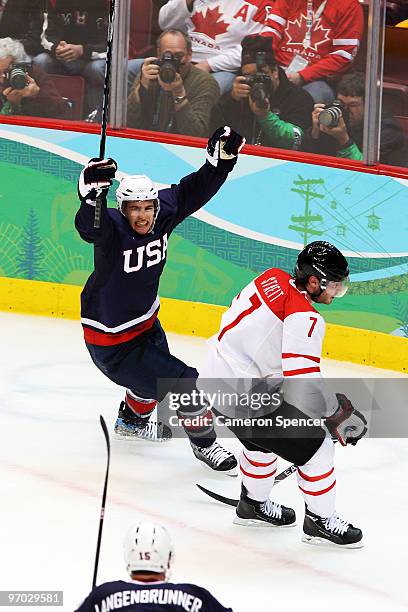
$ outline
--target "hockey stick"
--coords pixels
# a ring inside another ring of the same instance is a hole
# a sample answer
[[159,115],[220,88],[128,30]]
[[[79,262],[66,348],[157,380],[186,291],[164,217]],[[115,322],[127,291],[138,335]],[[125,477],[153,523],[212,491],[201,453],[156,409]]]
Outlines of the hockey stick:
[[[106,137],[109,105],[110,89],[110,76],[112,60],[113,36],[114,30],[115,0],[110,0],[110,6],[108,26],[107,49],[105,68],[104,86],[102,110],[101,129],[101,136],[99,154],[99,159],[103,160],[105,155]],[[98,229],[100,228],[101,216],[102,200],[100,195],[97,196],[95,205],[94,228]]]
[[108,480],[110,463],[110,442],[109,435],[105,420],[101,414],[100,416],[100,423],[105,437],[107,452],[107,458],[106,471],[101,506],[99,527],[95,559],[93,579],[92,586],[92,591],[96,585],[97,574],[99,561],[101,540],[105,510]]
[[[237,507],[239,500],[226,497],[221,495],[206,488],[199,484],[195,484],[199,489],[212,498],[225,504],[230,506]],[[296,471],[297,466],[293,464],[283,471],[275,478],[274,485],[279,483],[285,479]]]

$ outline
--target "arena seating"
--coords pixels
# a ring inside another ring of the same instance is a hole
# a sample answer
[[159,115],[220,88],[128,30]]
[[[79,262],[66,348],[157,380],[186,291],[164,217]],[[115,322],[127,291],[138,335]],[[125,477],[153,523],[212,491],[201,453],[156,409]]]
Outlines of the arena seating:
[[80,120],[83,118],[85,89],[85,81],[83,77],[79,76],[67,76],[50,74],[49,76],[57,90],[63,98],[66,98],[71,108],[71,113],[70,120]]

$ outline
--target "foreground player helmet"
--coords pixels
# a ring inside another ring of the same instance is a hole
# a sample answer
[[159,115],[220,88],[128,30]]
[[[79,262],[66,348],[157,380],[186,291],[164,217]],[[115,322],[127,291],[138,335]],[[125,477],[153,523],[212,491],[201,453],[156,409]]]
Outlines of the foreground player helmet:
[[334,297],[343,297],[348,290],[349,282],[349,270],[347,261],[340,251],[333,244],[323,241],[316,241],[309,244],[299,253],[295,269],[295,278],[305,284],[310,276],[316,276],[320,281],[321,293],[325,290]]
[[133,175],[122,179],[116,192],[117,206],[123,215],[127,201],[140,201],[155,200],[155,220],[159,211],[158,190],[150,178],[144,175]]
[[169,535],[166,529],[160,525],[143,521],[132,526],[126,534],[124,542],[124,557],[128,573],[142,571],[164,573],[167,581],[171,573],[171,568],[174,557],[173,545]]

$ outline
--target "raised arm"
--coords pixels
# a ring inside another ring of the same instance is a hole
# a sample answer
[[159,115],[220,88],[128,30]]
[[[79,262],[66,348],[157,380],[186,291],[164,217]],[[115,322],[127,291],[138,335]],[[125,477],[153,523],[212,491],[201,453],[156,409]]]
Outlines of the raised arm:
[[206,204],[218,191],[235,165],[239,152],[245,144],[244,138],[226,126],[218,129],[208,141],[206,153],[206,163],[197,171],[183,178],[178,185],[174,185],[160,193],[177,205],[176,225]]

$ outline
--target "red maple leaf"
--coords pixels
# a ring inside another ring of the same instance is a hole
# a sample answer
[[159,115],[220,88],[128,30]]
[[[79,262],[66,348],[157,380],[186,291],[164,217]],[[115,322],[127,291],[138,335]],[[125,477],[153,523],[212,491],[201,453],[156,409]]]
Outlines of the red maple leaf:
[[194,24],[194,31],[196,31],[206,35],[213,40],[219,35],[228,31],[229,24],[222,21],[223,14],[219,12],[219,7],[211,9],[208,8],[205,15],[201,12],[196,12],[191,18]]
[[[293,21],[287,21],[286,34],[288,39],[286,44],[301,44],[306,33],[307,25],[307,20],[306,15],[301,15],[299,18]],[[323,28],[321,24],[321,19],[319,18],[313,28],[311,39],[311,44],[310,48],[318,52],[318,46],[330,40],[329,33],[329,29]]]

